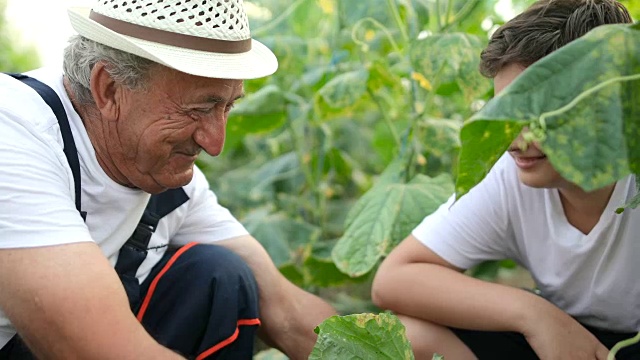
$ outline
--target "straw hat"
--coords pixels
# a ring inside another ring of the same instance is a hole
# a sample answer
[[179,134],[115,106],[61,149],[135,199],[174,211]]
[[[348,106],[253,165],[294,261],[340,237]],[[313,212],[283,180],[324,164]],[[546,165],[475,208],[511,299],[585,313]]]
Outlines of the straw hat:
[[70,23],[80,35],[105,45],[149,59],[153,61],[186,73],[204,77],[230,79],[249,79],[262,77],[274,73],[278,66],[276,57],[266,46],[251,38],[248,20],[243,7],[243,0],[98,0],[92,10],[85,8],[69,8]]

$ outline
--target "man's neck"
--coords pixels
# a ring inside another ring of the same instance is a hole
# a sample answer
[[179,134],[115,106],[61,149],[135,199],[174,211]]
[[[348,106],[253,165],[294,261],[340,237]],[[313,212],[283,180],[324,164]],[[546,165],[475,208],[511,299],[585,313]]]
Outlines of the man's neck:
[[572,184],[566,187],[560,188],[558,190],[565,215],[570,224],[585,234],[589,234],[596,225],[609,202],[611,196],[615,187],[615,183],[593,191],[587,192],[577,186]]
[[121,185],[131,187],[126,178],[118,169],[110,159],[102,122],[98,110],[93,106],[80,103],[76,98],[67,78],[66,75],[63,79],[64,88],[75,110],[80,117],[96,154],[96,158],[100,166],[110,179]]

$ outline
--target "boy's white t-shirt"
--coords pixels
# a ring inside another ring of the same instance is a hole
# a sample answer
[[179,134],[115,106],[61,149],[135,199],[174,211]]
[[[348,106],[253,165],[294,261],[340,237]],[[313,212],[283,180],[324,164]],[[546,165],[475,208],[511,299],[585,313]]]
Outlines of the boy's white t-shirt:
[[[75,208],[74,180],[63,150],[63,143],[58,122],[52,111],[34,90],[9,76],[0,73],[0,132],[3,136],[0,147],[0,248],[22,248],[86,242],[95,242],[112,264],[116,263],[119,250],[133,232],[138,223],[150,197],[148,193],[119,185],[109,178],[99,165],[93,148],[80,118],[73,108],[64,90],[61,70],[39,69],[28,74],[52,87],[63,102],[70,124],[80,163],[81,181],[81,210],[88,212],[85,224]],[[183,187],[190,200],[160,220],[150,241],[148,255],[136,275],[142,282],[165,252],[169,244],[178,246],[193,242],[209,243],[248,234],[246,230],[217,200],[202,172],[195,166],[193,180]],[[0,349],[15,334],[15,330],[0,308]]]
[[526,186],[519,181],[515,161],[506,153],[496,164],[485,179],[454,204],[453,197],[433,214],[426,217],[412,232],[413,236],[451,264],[460,268],[467,269],[485,260],[512,259],[530,271],[542,295],[551,302],[584,324],[613,331],[640,332],[640,209],[628,209],[618,215],[614,211],[631,200],[636,193],[636,177],[629,176],[617,182],[611,197],[599,221],[587,236],[572,226],[565,217],[557,189],[539,189]]

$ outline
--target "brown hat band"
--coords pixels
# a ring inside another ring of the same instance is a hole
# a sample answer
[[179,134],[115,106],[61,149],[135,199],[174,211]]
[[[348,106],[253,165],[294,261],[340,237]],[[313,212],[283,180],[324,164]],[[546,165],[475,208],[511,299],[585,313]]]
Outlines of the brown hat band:
[[243,53],[251,50],[251,39],[235,41],[205,38],[189,35],[176,33],[159,29],[155,29],[111,18],[107,16],[97,13],[92,10],[89,16],[90,19],[111,30],[120,34],[162,44],[195,50],[220,53]]

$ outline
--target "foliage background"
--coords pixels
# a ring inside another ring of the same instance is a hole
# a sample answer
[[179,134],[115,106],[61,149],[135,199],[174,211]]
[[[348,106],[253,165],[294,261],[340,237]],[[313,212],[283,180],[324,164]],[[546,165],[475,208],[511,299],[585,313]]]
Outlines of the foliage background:
[[[228,138],[224,154],[216,159],[203,157],[200,162],[220,199],[266,247],[283,273],[296,283],[327,298],[345,313],[375,310],[369,302],[369,281],[379,261],[425,216],[451,195],[460,145],[458,134],[463,121],[479,110],[492,93],[492,83],[477,73],[479,54],[487,41],[488,34],[506,20],[495,10],[497,1],[374,0],[362,1],[328,0],[254,1],[253,35],[272,49],[280,60],[280,69],[274,76],[246,83],[247,98],[237,106],[229,123]],[[492,279],[500,267],[500,263],[488,263],[472,272]],[[346,217],[358,199],[367,200],[367,213]],[[530,1],[513,2],[512,12],[520,12]],[[418,186],[409,185],[411,181],[422,183]]]

